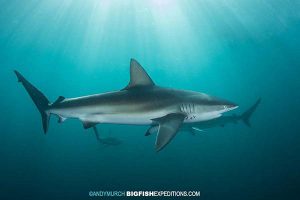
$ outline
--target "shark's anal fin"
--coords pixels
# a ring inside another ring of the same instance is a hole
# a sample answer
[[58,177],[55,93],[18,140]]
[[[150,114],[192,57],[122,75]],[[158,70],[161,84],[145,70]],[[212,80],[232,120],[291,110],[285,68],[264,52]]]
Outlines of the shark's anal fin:
[[58,115],[58,123],[62,123],[68,118],[66,118],[62,116]]
[[159,123],[159,127],[157,136],[155,144],[155,148],[157,152],[163,149],[175,136],[183,122],[185,117],[185,115],[176,113],[172,113],[174,114],[169,114],[161,118],[156,119],[152,120],[158,123]]
[[138,87],[150,87],[155,85],[153,81],[150,76],[149,76],[145,70],[135,59],[131,59],[130,64],[130,79],[129,84],[122,90],[127,90]]

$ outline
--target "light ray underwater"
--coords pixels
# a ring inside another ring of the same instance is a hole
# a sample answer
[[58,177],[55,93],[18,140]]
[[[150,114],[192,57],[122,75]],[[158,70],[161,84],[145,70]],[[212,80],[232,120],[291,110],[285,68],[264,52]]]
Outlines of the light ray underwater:
[[[1,95],[0,146],[0,199],[72,199],[111,198],[111,196],[99,196],[109,191],[126,195],[126,191],[174,191],[180,194],[185,191],[201,192],[199,199],[252,199],[298,199],[300,183],[300,138],[299,134],[300,92],[300,2],[293,0],[147,0],[88,0],[84,1],[66,0],[28,0],[24,1],[10,0],[0,0],[0,91]],[[183,198],[172,196],[175,200]]]

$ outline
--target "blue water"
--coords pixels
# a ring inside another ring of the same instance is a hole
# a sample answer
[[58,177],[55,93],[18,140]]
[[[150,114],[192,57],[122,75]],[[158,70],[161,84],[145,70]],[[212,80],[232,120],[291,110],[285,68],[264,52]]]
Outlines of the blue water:
[[[145,1],[89,0],[83,1],[61,0],[30,1],[0,0],[0,92],[1,96],[0,145],[0,199],[88,199],[89,190],[200,190],[202,199],[295,199],[299,198],[300,178],[300,138],[299,134],[300,66],[300,3],[296,0],[256,0],[228,1],[192,0],[188,1],[154,0]],[[59,125],[56,118],[52,117],[48,134],[43,134],[40,114],[12,72],[17,69],[53,102],[59,95],[73,97],[121,89],[127,85],[129,78],[129,58],[135,58],[143,65],[157,85],[199,91],[230,100],[241,105],[234,113],[241,113],[261,97],[263,101],[253,116],[251,129],[241,123],[210,129],[194,136],[181,132],[160,154],[154,151],[155,135],[144,137],[147,126],[103,125],[97,126],[102,135],[118,138],[123,143],[116,146],[104,146],[97,142],[92,130],[84,130],[78,120],[69,120]]]

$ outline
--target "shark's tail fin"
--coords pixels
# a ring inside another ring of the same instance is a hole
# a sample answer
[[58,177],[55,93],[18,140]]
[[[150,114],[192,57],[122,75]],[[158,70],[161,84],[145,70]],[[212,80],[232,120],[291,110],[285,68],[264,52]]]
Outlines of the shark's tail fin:
[[254,105],[253,105],[240,116],[241,120],[249,127],[251,127],[250,118],[254,112],[257,108],[261,101],[261,98],[259,98],[255,103]]
[[50,106],[50,103],[44,94],[41,92],[28,81],[17,71],[16,70],[14,71],[18,79],[18,82],[21,82],[24,87],[38,109],[41,114],[43,127],[44,133],[46,133],[48,129],[49,123],[50,115],[47,111],[47,110]]

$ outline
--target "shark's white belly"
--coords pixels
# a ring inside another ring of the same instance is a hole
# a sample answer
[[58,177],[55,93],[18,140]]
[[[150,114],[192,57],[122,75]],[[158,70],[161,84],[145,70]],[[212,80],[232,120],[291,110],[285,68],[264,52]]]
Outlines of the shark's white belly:
[[81,117],[80,118],[81,120],[86,121],[100,123],[104,123],[123,124],[138,124],[145,125],[150,124],[152,123],[151,119],[155,118],[154,116],[138,115],[123,115],[117,114],[119,115],[113,114],[106,114],[104,115],[92,115]]
[[[153,110],[145,112],[138,111],[134,112],[118,112],[120,113],[113,112],[109,112],[105,113],[95,114],[92,108],[90,113],[90,110],[83,109],[69,109],[53,110],[49,111],[53,114],[56,114],[64,118],[76,118],[82,121],[97,123],[125,124],[147,125],[153,123],[153,119],[161,118],[169,114],[178,112],[178,110],[170,108],[172,109],[161,109]],[[216,118],[222,115],[218,112],[209,112],[205,113],[182,113],[186,115],[183,123],[190,123],[204,121]]]
[[[151,124],[153,123],[152,119],[160,118],[161,117],[165,116],[170,113],[160,112],[151,112],[153,113],[141,114],[106,114],[96,115],[80,116],[79,118],[84,121],[86,121],[98,123],[103,123],[122,124],[129,124],[146,125]],[[220,117],[222,115],[213,113],[214,114],[187,115],[187,116],[184,121],[184,123],[191,123],[195,122],[204,121]]]
[[99,114],[85,115],[81,115],[73,116],[73,118],[77,118],[81,120],[81,121],[85,121],[97,123],[102,123],[121,124],[127,124],[146,125],[151,124],[153,123],[152,119],[154,119],[162,117],[168,114],[162,111],[160,112],[138,113],[133,113],[127,114],[129,113],[119,114]]

